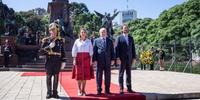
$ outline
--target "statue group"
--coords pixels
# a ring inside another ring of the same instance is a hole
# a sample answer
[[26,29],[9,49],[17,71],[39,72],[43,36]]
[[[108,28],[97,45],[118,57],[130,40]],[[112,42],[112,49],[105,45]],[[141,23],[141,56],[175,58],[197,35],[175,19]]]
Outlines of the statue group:
[[117,15],[118,15],[119,11],[115,10],[114,9],[114,13],[111,17],[110,13],[105,13],[104,15],[96,11],[94,11],[98,17],[99,16],[102,20],[102,26],[100,27],[105,27],[107,30],[109,36],[112,36],[114,34],[113,25],[112,27],[112,22]]
[[0,0],[0,34],[3,35],[12,35],[17,34],[17,30],[16,25],[17,27],[16,23],[16,19],[14,14],[15,12],[13,9],[8,7],[7,5],[3,4],[2,0]]

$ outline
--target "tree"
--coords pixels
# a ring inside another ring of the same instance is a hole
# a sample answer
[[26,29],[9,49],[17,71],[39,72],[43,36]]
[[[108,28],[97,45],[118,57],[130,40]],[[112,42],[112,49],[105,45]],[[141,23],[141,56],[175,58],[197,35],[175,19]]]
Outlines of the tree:
[[80,28],[81,27],[85,27],[88,31],[89,35],[94,32],[97,32],[100,27],[101,23],[101,19],[97,17],[94,13],[90,13],[86,5],[83,3],[72,2],[71,4],[70,2],[70,13],[72,21],[73,30],[76,36],[78,36]]
[[158,46],[158,43],[163,44],[172,44],[173,46],[175,39],[178,46],[188,46],[191,40],[194,46],[193,51],[200,53],[200,45],[199,47],[200,39],[200,1],[198,0],[187,0],[189,1],[182,3],[184,4],[177,5],[167,10],[164,10],[157,19],[151,19],[147,18],[143,19],[139,19],[132,21],[131,20],[128,24],[130,27],[130,32],[133,37],[134,37],[136,44],[137,44],[141,45],[146,43],[147,47],[154,46]]
[[34,33],[38,31],[42,31],[43,33],[45,30],[46,26],[48,26],[49,22],[49,16],[48,14],[44,15],[39,15],[34,12],[34,10],[30,10],[26,12],[18,12],[18,13],[17,15],[22,17],[21,21],[22,20],[23,20],[22,23],[23,21],[23,26],[28,26],[33,32]]

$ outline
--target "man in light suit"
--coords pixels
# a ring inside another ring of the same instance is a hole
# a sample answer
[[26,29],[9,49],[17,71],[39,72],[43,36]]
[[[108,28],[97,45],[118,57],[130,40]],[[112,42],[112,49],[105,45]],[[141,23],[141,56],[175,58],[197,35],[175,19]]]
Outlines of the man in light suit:
[[94,48],[93,61],[95,66],[97,66],[96,75],[97,91],[97,95],[101,95],[102,87],[102,78],[103,72],[104,70],[105,88],[105,94],[111,94],[110,91],[111,72],[111,65],[115,64],[114,63],[114,49],[112,40],[107,37],[107,32],[105,28],[101,28],[99,32],[100,33],[100,37],[94,40],[93,46],[94,44],[93,50]]
[[119,71],[119,80],[120,90],[120,94],[124,94],[123,88],[124,90],[123,81],[123,77],[125,69],[126,71],[126,79],[127,91],[130,93],[134,93],[133,89],[132,91],[131,82],[131,67],[134,62],[134,60],[136,57],[135,46],[134,42],[133,37],[132,38],[129,34],[128,36],[129,29],[128,31],[128,27],[127,25],[123,25],[122,30],[123,33],[118,37],[117,41],[116,52],[117,64],[121,64]]

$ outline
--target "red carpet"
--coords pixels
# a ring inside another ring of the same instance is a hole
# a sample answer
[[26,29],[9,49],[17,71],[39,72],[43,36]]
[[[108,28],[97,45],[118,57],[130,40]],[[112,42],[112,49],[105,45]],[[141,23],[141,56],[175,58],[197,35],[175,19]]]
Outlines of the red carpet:
[[45,76],[47,74],[44,72],[25,72],[21,74],[22,77],[27,76]]
[[[107,100],[145,100],[146,98],[145,96],[139,93],[132,93],[132,94],[124,92],[126,93],[124,95],[120,95],[119,92],[119,86],[115,84],[111,83],[111,87],[110,87],[112,95],[107,95],[103,94],[100,96],[96,95],[97,91],[96,86],[96,80],[94,79],[87,81],[86,87],[86,91],[87,95],[85,96],[77,96],[77,84],[76,80],[72,79],[71,78],[71,72],[62,72],[62,80],[60,77],[60,82],[63,87],[63,88],[65,91],[69,96],[71,100],[100,100],[98,99]],[[23,76],[43,76],[46,74],[43,72],[26,72],[21,75]],[[102,88],[103,89],[102,93],[104,93],[104,84]],[[60,76],[61,78],[61,73]]]
[[[119,86],[115,85],[116,84],[111,83],[111,87],[110,87],[112,95],[106,95],[104,94],[101,96],[96,95],[97,91],[96,86],[96,80],[94,79],[87,81],[86,88],[86,90],[87,96],[77,96],[77,84],[76,80],[71,79],[71,72],[66,72],[62,73],[62,80],[60,80],[62,85],[64,89],[70,97],[70,99],[75,100],[95,100],[99,99],[114,100],[145,100],[145,96],[141,94],[137,93],[132,94],[128,93],[123,94],[125,95],[120,95],[119,92]],[[101,88],[104,89],[104,86]],[[102,94],[104,91],[103,89]]]

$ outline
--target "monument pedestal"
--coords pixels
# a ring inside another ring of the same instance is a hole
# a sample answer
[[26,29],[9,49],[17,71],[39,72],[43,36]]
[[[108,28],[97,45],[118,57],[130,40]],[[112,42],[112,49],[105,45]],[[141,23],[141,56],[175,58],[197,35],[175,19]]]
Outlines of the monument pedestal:
[[69,7],[68,0],[53,0],[53,2],[48,3],[48,13],[50,13],[50,22],[53,22],[54,20],[61,19],[65,20],[66,23],[66,21],[69,22],[69,9],[68,5]]
[[74,42],[75,38],[74,40],[73,31],[71,25],[69,15],[70,17],[69,12],[69,1],[67,0],[52,0],[52,2],[48,3],[48,13],[50,13],[50,22],[54,22],[55,20],[59,19],[61,27],[65,27],[60,30],[60,31],[62,35],[61,35],[65,40],[65,48],[66,58],[67,60],[66,65],[70,68],[72,67],[72,63],[73,59],[71,55],[72,45],[73,47]]

